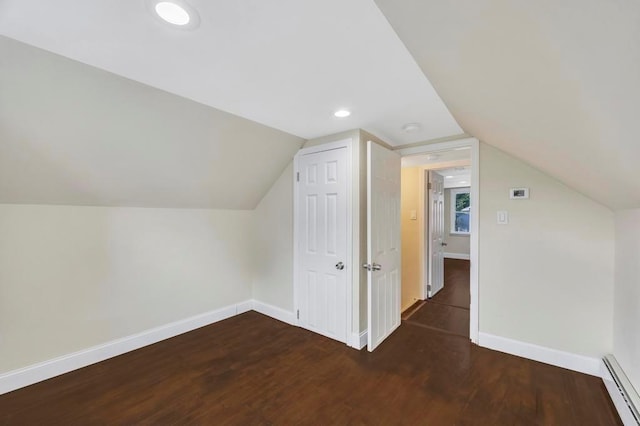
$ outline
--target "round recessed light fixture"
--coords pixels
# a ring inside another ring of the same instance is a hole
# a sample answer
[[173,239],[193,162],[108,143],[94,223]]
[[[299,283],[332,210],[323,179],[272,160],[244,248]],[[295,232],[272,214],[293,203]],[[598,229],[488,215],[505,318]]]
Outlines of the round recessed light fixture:
[[338,118],[345,118],[350,116],[351,114],[352,113],[348,110],[344,109],[341,109],[334,112],[334,116]]
[[467,181],[461,181],[458,183],[463,184],[467,184]]
[[444,177],[448,179],[453,178],[453,176],[452,175],[448,175]]
[[187,11],[179,5],[171,2],[163,1],[156,4],[154,9],[157,14],[164,20],[172,24],[181,26],[189,23],[190,17]]
[[420,123],[408,123],[402,126],[402,130],[408,133],[414,132],[421,129],[421,127],[422,127]]
[[187,29],[193,29],[197,27],[200,21],[199,16],[195,9],[189,5],[185,0],[147,0],[147,5],[152,14],[159,19],[162,23],[169,24],[174,28]]

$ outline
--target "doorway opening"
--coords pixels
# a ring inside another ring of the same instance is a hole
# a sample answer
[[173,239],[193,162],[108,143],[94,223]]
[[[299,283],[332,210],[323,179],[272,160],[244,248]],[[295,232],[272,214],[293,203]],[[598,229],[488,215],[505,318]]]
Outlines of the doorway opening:
[[477,285],[477,207],[478,203],[477,150],[477,140],[473,139],[422,147],[427,152],[405,152],[402,159],[402,250],[403,254],[402,277],[402,319],[407,323],[447,333],[466,337],[477,343],[478,328]]

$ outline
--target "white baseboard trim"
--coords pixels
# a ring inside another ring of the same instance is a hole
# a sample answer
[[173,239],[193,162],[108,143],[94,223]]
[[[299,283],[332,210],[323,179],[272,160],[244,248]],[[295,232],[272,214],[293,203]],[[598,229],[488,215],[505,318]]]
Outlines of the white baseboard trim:
[[466,260],[470,260],[470,256],[469,254],[455,253],[449,253],[445,252],[444,254],[443,252],[444,258]]
[[262,302],[253,299],[252,304],[252,309],[255,311],[275,319],[292,325],[296,325],[296,321],[294,313],[272,305]]
[[243,302],[198,315],[141,332],[133,335],[118,339],[39,363],[5,373],[0,375],[0,395],[33,384],[52,378],[57,376],[155,343],[234,316],[247,310],[248,305],[252,310],[253,300]]
[[606,388],[615,407],[622,421],[625,426],[637,426],[638,424],[633,414],[626,401],[605,364],[601,361],[601,376]]
[[253,310],[253,300],[246,300],[248,301],[241,302],[236,305],[236,313],[237,315]]
[[478,345],[483,347],[537,361],[575,371],[599,377],[601,377],[601,367],[602,361],[599,359],[580,355],[562,351],[506,338],[482,332],[480,332]]
[[351,338],[349,346],[356,349],[360,350],[367,346],[367,330],[364,331],[360,333],[353,333],[351,334]]
[[[155,343],[252,310],[288,324],[296,325],[295,313],[255,300],[248,300],[242,302],[144,331],[133,335],[111,341],[82,350],[8,372],[0,374],[0,395],[58,376]],[[367,345],[366,331],[352,338],[353,346],[361,349]]]

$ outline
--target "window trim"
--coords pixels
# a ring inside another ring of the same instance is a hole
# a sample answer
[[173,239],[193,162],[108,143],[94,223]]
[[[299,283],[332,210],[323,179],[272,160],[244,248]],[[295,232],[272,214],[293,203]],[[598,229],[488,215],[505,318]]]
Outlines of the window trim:
[[[455,228],[456,211],[455,206],[456,197],[458,194],[467,193],[471,197],[471,187],[459,187],[457,188],[450,188],[450,197],[449,201],[450,217],[450,227],[449,231],[450,235],[461,236],[470,236],[470,231],[466,232],[456,231]],[[468,213],[469,217],[469,225],[471,222],[471,208]],[[471,198],[470,200],[470,207],[471,205]]]

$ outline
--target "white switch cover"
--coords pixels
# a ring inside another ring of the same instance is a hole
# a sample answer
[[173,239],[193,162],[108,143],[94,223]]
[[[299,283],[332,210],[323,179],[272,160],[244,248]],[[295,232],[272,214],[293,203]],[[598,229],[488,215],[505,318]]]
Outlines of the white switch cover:
[[503,225],[507,225],[509,222],[509,218],[508,211],[497,211],[497,224]]
[[410,213],[410,219],[413,220],[417,220],[417,211],[415,210],[411,210]]

